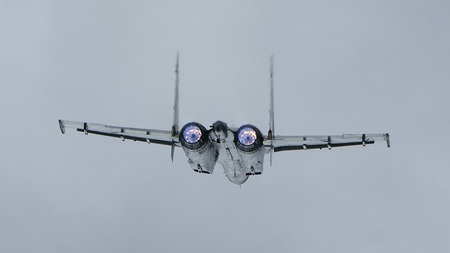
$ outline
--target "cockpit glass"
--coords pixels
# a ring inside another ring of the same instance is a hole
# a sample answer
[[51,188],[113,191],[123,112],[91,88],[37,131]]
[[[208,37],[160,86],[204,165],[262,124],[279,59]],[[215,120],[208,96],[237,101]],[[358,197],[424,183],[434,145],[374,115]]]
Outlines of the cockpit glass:
[[241,144],[246,145],[246,146],[251,145],[256,141],[257,137],[256,131],[253,129],[249,127],[244,127],[246,128],[241,129],[238,134],[238,139]]
[[200,139],[202,135],[200,128],[194,125],[187,126],[183,133],[183,137],[185,141],[192,144],[198,142]]

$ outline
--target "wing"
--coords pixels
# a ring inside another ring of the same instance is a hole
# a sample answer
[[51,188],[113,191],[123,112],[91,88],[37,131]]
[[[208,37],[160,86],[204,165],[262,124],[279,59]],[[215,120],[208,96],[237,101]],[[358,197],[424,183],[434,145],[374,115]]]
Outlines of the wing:
[[386,141],[388,147],[390,147],[389,133],[381,133],[379,134],[352,134],[334,135],[326,136],[328,135],[306,136],[276,136],[271,140],[267,139],[263,142],[266,148],[273,148],[275,152],[291,150],[296,150],[319,149],[326,148],[330,149],[334,147],[354,146],[359,145],[365,146],[365,145],[374,143],[377,141]]
[[112,126],[102,124],[82,122],[62,120],[59,120],[59,125],[62,133],[65,133],[66,128],[70,128],[75,129],[80,132],[84,132],[86,134],[93,134],[106,136],[120,138],[123,140],[131,140],[165,145],[172,146],[180,146],[179,141],[178,135],[174,136],[172,135],[171,131],[149,129]]

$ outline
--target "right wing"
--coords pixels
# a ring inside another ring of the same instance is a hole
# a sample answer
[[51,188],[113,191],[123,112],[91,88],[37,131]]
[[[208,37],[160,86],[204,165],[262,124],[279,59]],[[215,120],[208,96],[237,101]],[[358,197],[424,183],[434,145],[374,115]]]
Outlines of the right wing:
[[326,148],[330,149],[334,147],[354,146],[359,145],[366,146],[364,145],[376,143],[374,141],[386,141],[388,147],[390,147],[389,133],[381,133],[379,134],[354,134],[332,135],[301,136],[276,136],[271,140],[267,138],[264,142],[264,146],[272,149],[276,152],[291,150],[296,150],[319,149]]
[[159,144],[171,146],[180,146],[178,134],[175,136],[173,136],[171,131],[150,129],[136,128],[115,126],[111,126],[102,124],[92,123],[73,121],[63,120],[59,120],[59,125],[62,133],[65,133],[66,128],[70,128],[75,129],[80,132],[84,132],[86,134],[93,134],[106,136],[120,138],[123,140],[127,139],[130,140]]

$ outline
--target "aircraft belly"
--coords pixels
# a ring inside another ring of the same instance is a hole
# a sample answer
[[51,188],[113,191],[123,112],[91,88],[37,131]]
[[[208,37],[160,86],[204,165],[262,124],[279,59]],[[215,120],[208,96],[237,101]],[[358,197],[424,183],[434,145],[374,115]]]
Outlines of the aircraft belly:
[[249,177],[246,173],[246,169],[242,165],[238,152],[234,143],[234,133],[229,130],[224,139],[223,136],[214,136],[213,140],[215,140],[219,154],[217,162],[223,166],[224,172],[226,176],[231,182],[239,185],[244,183]]
[[188,162],[193,170],[197,172],[202,173],[212,174],[215,166],[216,161],[215,160],[216,155],[216,151],[213,144],[212,143],[208,143],[207,145],[199,150],[192,150],[182,147],[185,152],[185,153],[188,158]]

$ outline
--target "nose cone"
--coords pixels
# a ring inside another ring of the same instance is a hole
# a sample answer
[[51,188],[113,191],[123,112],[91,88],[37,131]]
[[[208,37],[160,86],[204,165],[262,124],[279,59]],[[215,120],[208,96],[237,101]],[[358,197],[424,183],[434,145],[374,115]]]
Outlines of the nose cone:
[[227,124],[221,121],[216,121],[212,126],[213,131],[218,135],[227,134],[228,130],[228,128]]

